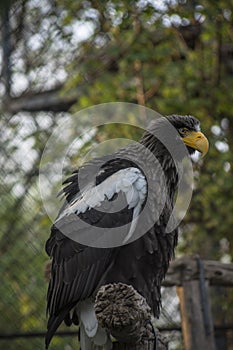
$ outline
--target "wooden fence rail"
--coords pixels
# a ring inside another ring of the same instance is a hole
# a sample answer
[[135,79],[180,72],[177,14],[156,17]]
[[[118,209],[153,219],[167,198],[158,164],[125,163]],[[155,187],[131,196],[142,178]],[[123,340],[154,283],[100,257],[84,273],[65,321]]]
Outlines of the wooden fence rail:
[[[168,271],[164,280],[163,285],[167,287],[176,286],[182,285],[184,281],[198,280],[200,273],[198,264],[199,256],[194,256],[192,257],[183,257],[175,260],[171,263]],[[203,266],[205,279],[209,281],[210,285],[220,286],[233,287],[233,263],[228,264],[215,261],[202,260],[202,264]]]

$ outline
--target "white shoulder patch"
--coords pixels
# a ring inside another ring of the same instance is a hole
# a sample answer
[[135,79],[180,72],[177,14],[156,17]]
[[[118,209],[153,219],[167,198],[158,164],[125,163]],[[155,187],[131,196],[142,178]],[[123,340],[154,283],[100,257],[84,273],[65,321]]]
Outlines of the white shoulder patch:
[[134,208],[133,215],[133,219],[131,227],[129,232],[125,240],[128,241],[132,234],[135,228],[136,223],[135,221],[141,210],[143,204],[145,200],[147,192],[147,183],[145,177],[139,169],[134,167],[130,167],[125,169],[122,169],[110,176],[97,186],[93,186],[88,188],[78,195],[60,215],[55,223],[64,217],[73,214],[77,214],[83,213],[92,208],[97,208],[101,205],[104,200],[111,200],[115,194],[121,192],[125,193],[129,209]]

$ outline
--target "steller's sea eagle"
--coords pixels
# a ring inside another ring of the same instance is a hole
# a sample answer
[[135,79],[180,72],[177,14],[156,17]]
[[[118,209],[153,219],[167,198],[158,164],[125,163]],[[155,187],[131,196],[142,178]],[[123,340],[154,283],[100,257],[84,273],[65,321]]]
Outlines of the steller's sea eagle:
[[199,151],[204,155],[208,152],[208,141],[200,130],[200,122],[192,116],[170,115],[153,121],[140,140],[108,156],[93,159],[82,166],[65,181],[63,190],[65,202],[51,229],[51,234],[46,244],[46,252],[52,259],[51,276],[47,296],[47,311],[49,316],[46,343],[46,349],[56,331],[63,320],[67,325],[76,324],[80,325],[80,341],[82,350],[92,349],[92,344],[99,344],[110,350],[108,335],[98,324],[94,310],[94,298],[101,285],[120,282],[130,285],[144,297],[151,308],[154,316],[159,317],[161,299],[160,288],[176,246],[178,233],[177,226],[167,231],[167,226],[174,207],[174,199],[179,180],[179,167],[186,155]]

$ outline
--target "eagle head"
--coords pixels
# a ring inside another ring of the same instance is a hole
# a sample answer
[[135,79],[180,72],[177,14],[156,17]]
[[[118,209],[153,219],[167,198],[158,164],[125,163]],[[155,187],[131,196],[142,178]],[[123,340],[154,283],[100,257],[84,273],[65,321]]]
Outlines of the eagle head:
[[185,144],[188,150],[189,154],[193,154],[196,150],[202,153],[202,157],[204,157],[208,151],[209,147],[209,143],[207,138],[206,137],[200,130],[200,123],[198,119],[192,116],[188,115],[184,116],[176,115],[172,115],[166,117],[169,122],[175,127],[181,139]]

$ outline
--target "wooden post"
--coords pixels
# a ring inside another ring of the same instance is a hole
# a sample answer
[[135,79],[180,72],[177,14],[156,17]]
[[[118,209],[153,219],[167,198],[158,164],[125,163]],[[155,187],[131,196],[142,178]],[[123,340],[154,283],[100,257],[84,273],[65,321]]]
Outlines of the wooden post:
[[182,324],[182,330],[185,346],[185,350],[197,350],[201,349],[208,350],[215,350],[216,346],[215,344],[213,324],[211,314],[209,297],[208,293],[209,285],[233,287],[233,263],[227,264],[215,261],[201,261],[197,255],[193,257],[183,257],[175,260],[171,263],[165,279],[162,284],[167,287],[178,286],[177,291],[180,301]]
[[197,256],[197,268],[199,272],[199,280],[184,280],[181,286],[177,287],[177,293],[180,300],[180,304],[182,324],[182,331],[184,340],[185,350],[195,350],[199,349],[208,350],[215,350],[214,330],[210,306],[208,289],[209,285],[209,281],[205,280],[203,266],[201,261]]

